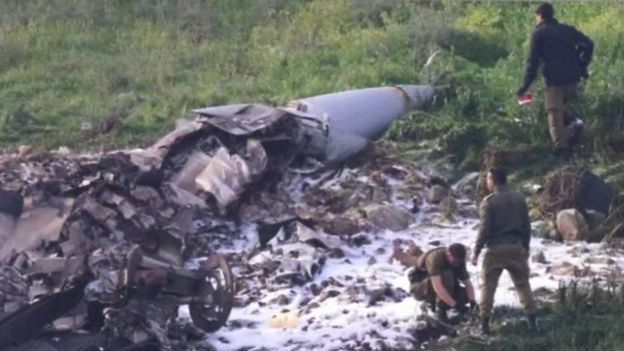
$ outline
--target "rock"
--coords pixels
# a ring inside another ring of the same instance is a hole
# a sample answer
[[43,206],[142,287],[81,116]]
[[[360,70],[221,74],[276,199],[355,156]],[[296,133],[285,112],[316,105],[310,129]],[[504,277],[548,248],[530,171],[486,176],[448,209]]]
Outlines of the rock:
[[330,298],[336,297],[340,295],[340,291],[331,289],[329,290],[323,290],[320,294],[317,301],[322,302],[327,299]]
[[601,264],[610,265],[615,263],[615,262],[612,258],[605,256],[589,256],[585,261],[585,263],[594,264]]
[[321,287],[315,283],[314,283],[309,286],[309,288],[311,293],[315,296],[319,295],[321,293],[322,289],[322,287]]
[[566,209],[561,211],[557,215],[556,222],[557,230],[561,235],[564,240],[574,241],[585,240],[587,237],[589,228],[585,219],[579,211],[575,209]]
[[382,301],[387,297],[391,297],[392,295],[392,290],[389,286],[385,286],[380,288],[369,290],[367,291],[368,297],[368,306],[373,306],[378,302]]
[[31,145],[20,145],[18,148],[18,156],[19,158],[23,158],[29,156],[33,151],[33,146]]
[[603,240],[613,229],[609,227],[606,223],[602,223],[602,224],[596,226],[591,229],[590,230],[588,234],[587,241],[590,242],[599,242]]
[[400,208],[390,204],[377,204],[368,206],[364,210],[367,220],[379,229],[387,229],[393,231],[398,231],[406,229],[411,224],[415,221],[415,220],[412,214]]
[[544,264],[548,263],[546,259],[543,251],[540,251],[531,258],[532,262],[537,263]]
[[338,248],[332,248],[329,253],[328,256],[331,258],[341,258],[345,257],[345,255],[342,249]]
[[540,287],[534,290],[533,291],[533,295],[536,299],[544,301],[553,300],[553,299],[558,297],[558,296],[555,291],[552,290],[544,287]]
[[550,270],[550,273],[554,275],[567,276],[573,276],[577,275],[580,271],[580,269],[574,265],[568,262],[564,261],[562,262],[558,262],[553,265]]
[[600,212],[593,210],[588,210],[586,211],[587,217],[587,221],[589,228],[593,229],[600,225],[606,219],[606,215]]
[[589,249],[585,247],[576,246],[569,250],[568,249],[568,254],[572,257],[578,257],[582,255],[582,254],[586,254],[590,252],[590,250]]
[[586,211],[592,210],[603,213],[606,216],[609,212],[610,207],[616,196],[614,189],[598,176],[589,171],[585,171],[581,176],[577,191],[579,195],[578,201]]
[[449,195],[442,200],[440,204],[442,208],[445,218],[450,219],[454,218],[454,215],[457,213],[458,209],[458,204],[456,200],[451,196]]
[[271,304],[286,305],[290,303],[290,299],[285,295],[284,294],[280,294],[280,295],[273,299],[269,302]]
[[355,246],[360,247],[362,246],[371,244],[371,240],[369,239],[367,234],[359,234],[352,237],[351,236],[351,241]]
[[428,195],[428,201],[435,204],[440,203],[445,197],[449,196],[450,193],[449,188],[445,187],[441,185],[433,185],[430,189]]
[[339,216],[325,222],[321,223],[323,230],[327,233],[337,235],[352,235],[359,232],[360,228],[358,221],[354,219],[348,218],[343,216]]
[[372,202],[376,202],[378,203],[383,202],[390,201],[390,194],[386,191],[379,187],[375,187],[372,189],[371,200]]
[[476,190],[479,174],[478,172],[472,172],[467,174],[461,179],[453,185],[453,189],[465,195],[473,195]]

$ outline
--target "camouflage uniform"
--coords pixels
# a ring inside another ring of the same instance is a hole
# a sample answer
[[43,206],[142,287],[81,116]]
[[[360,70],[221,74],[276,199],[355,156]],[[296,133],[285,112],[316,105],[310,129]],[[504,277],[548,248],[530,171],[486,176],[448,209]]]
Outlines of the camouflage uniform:
[[443,310],[447,310],[450,307],[439,298],[438,298],[433,288],[430,277],[439,275],[446,290],[457,303],[457,306],[465,305],[468,301],[465,288],[459,283],[469,279],[469,275],[466,269],[465,261],[460,267],[453,267],[446,257],[447,247],[441,247],[433,249],[420,256],[418,265],[410,275],[410,291],[415,298],[420,301],[424,301]]
[[480,206],[480,215],[481,223],[474,253],[478,256],[483,247],[488,246],[485,254],[481,272],[482,280],[481,290],[480,313],[483,320],[488,319],[491,314],[494,296],[500,275],[504,269],[508,271],[515,286],[521,302],[530,315],[534,313],[535,307],[529,281],[529,267],[528,263],[530,236],[530,223],[527,205],[523,195],[517,192],[509,190],[506,186],[497,186],[495,191],[484,199]]

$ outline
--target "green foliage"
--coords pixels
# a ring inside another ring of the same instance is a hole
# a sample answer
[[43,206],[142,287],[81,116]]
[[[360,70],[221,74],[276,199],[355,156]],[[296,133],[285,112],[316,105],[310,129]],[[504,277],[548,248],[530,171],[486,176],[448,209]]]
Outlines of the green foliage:
[[[448,133],[452,136],[473,135],[457,155],[457,161],[478,153],[486,143],[550,143],[541,98],[543,83],[539,79],[532,88],[539,100],[530,106],[517,107],[514,94],[522,79],[529,38],[534,24],[532,3],[382,0],[105,0],[99,1],[77,0],[7,0],[0,3],[0,145],[34,143],[44,147],[102,145],[106,148],[149,143],[151,138],[172,127],[176,118],[188,116],[191,109],[211,105],[254,101],[282,105],[291,99],[341,90],[393,84],[425,83],[424,62],[433,51],[441,49],[432,66],[439,94],[431,111],[414,113],[393,126],[388,136],[394,140],[436,139]],[[624,128],[624,56],[623,7],[608,3],[580,2],[556,6],[559,20],[576,25],[596,40],[596,53],[587,84],[575,110],[584,117],[590,138]],[[85,125],[97,125],[114,119],[118,126],[105,135],[82,133]],[[613,151],[598,139],[591,147],[608,153]],[[448,138],[440,140],[449,146]]]
[[624,322],[621,317],[624,312],[624,288],[621,283],[611,281],[607,284],[600,286],[595,282],[589,286],[577,287],[575,282],[567,286],[565,290],[559,290],[560,294],[565,295],[565,300],[554,304],[550,304],[538,311],[538,319],[541,330],[536,333],[529,331],[525,323],[521,320],[525,311],[503,307],[498,308],[494,311],[493,326],[494,337],[489,344],[476,343],[466,339],[459,339],[455,341],[455,348],[464,351],[490,351],[498,350],[521,351],[577,351],[620,350],[624,339]]

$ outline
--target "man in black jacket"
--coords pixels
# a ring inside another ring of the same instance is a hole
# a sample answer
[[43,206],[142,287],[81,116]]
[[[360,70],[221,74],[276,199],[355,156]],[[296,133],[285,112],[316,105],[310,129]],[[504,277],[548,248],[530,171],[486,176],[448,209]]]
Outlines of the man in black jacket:
[[535,14],[537,26],[532,36],[529,56],[523,85],[517,92],[518,96],[525,95],[531,84],[535,80],[539,64],[543,63],[543,75],[546,85],[545,108],[547,112],[551,138],[555,148],[555,155],[565,159],[569,158],[572,154],[568,132],[564,123],[576,120],[565,113],[565,106],[576,94],[576,87],[581,78],[588,78],[587,68],[592,58],[594,45],[591,39],[579,31],[575,27],[560,23],[554,18],[554,10],[551,4],[543,3],[537,7]]

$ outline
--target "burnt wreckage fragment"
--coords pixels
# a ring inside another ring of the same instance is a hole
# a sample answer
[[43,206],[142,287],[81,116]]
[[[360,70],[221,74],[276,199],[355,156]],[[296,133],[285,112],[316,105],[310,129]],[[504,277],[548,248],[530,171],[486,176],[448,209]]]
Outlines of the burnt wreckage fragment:
[[[315,172],[335,167],[361,151],[372,141],[381,136],[391,123],[412,109],[424,106],[433,99],[433,87],[408,85],[346,91],[296,100],[285,107],[245,104],[212,107],[196,110],[197,120],[183,122],[176,129],[148,148],[88,156],[64,156],[47,153],[24,157],[0,155],[0,347],[18,350],[21,344],[41,342],[41,349],[89,350],[148,349],[183,349],[195,333],[176,324],[178,308],[187,305],[193,325],[206,332],[216,331],[227,322],[235,294],[235,281],[227,257],[219,255],[218,250],[237,236],[239,222],[252,220],[262,229],[262,223],[278,223],[282,220],[244,215],[241,205],[252,202],[251,195],[262,194],[286,174]],[[305,279],[319,269],[314,252],[301,246],[303,242],[324,243],[313,232],[298,224],[295,229],[298,242],[291,245],[296,252],[309,252],[310,262],[298,264],[299,275],[285,269],[278,278]],[[294,214],[284,211],[283,223],[293,223]],[[277,228],[262,240],[271,241]],[[274,210],[278,212],[281,201],[276,201]],[[89,333],[71,334],[79,329]]]

